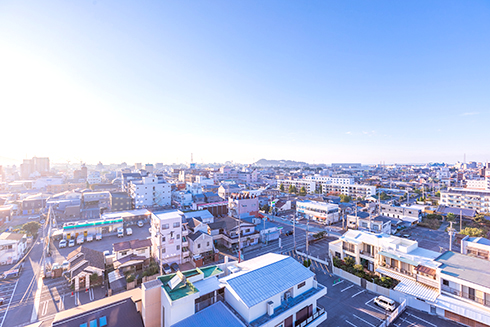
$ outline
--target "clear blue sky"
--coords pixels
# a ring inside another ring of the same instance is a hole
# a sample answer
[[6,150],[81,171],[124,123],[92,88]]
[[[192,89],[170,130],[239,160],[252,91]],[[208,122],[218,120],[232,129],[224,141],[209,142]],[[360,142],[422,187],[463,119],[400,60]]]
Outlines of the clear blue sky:
[[53,161],[120,162],[188,162],[192,151],[196,162],[222,162],[229,160],[246,163],[263,158],[300,160],[315,163],[347,162],[386,163],[462,161],[465,152],[468,160],[490,161],[488,138],[490,111],[490,1],[264,1],[0,1],[0,59],[1,157],[17,160],[34,156],[50,156]]

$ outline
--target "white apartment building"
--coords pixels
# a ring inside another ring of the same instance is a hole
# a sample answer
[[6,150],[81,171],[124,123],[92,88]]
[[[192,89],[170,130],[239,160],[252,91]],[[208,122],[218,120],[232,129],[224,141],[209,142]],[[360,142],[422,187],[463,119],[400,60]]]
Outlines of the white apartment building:
[[[347,257],[352,257],[357,264],[361,264],[367,269],[399,281],[398,285],[388,292],[387,296],[400,301],[407,299],[407,305],[417,309],[448,318],[470,326],[490,326],[490,261],[484,258],[488,254],[479,248],[471,256],[452,252],[439,253],[418,247],[418,242],[389,235],[349,230],[338,240],[329,243],[330,256],[344,260]],[[485,244],[490,242],[473,239],[468,243]]]
[[394,206],[386,204],[380,204],[380,210],[381,214],[385,216],[395,218],[412,223],[420,221],[422,216],[422,210],[414,207],[409,206],[411,207]]
[[335,204],[326,203],[322,202],[312,201],[306,200],[308,201],[298,201],[296,205],[296,210],[298,217],[302,217],[312,219],[325,224],[331,224],[335,222],[339,221],[339,206]]
[[315,274],[291,257],[272,253],[268,253],[259,257],[239,263],[235,262],[228,262],[215,266],[209,266],[160,277],[156,280],[142,284],[142,316],[145,327],[185,327],[204,326],[227,327],[275,327],[279,326],[288,327],[296,326],[309,327],[316,327],[327,319],[326,311],[317,305],[317,300],[326,294],[326,288],[315,280]]
[[191,193],[186,191],[176,191],[172,192],[172,200],[178,203],[182,206],[190,206],[193,202],[193,198]]
[[324,176],[316,174],[312,176],[307,176],[306,179],[311,180],[322,183],[341,184],[346,185],[355,183],[355,179],[352,177],[348,175],[330,176]]
[[490,190],[490,169],[486,169],[485,174],[485,178],[474,179],[466,180],[466,187],[467,189],[480,190]]
[[457,208],[475,209],[477,212],[486,213],[490,213],[490,190],[476,190],[461,188],[451,188],[445,191],[441,191],[440,200],[440,204],[450,207]]
[[88,184],[92,185],[93,184],[99,184],[102,182],[102,178],[99,171],[90,171],[87,176],[87,180]]
[[321,183],[323,193],[329,193],[334,192],[353,197],[357,198],[358,197],[364,198],[372,195],[376,195],[376,186],[365,185],[359,184],[341,184],[325,183]]
[[164,180],[160,180],[155,176],[147,176],[149,177],[144,177],[140,180],[134,180],[129,182],[128,190],[131,198],[133,199],[134,207],[136,209],[152,206],[169,206],[171,203],[171,185]]
[[464,254],[480,258],[487,260],[490,260],[490,240],[482,237],[473,237],[465,236],[461,241],[461,253]]
[[298,192],[299,192],[302,187],[304,187],[307,193],[311,194],[315,193],[316,189],[316,181],[314,180],[301,179],[299,180],[277,180],[277,188],[279,188],[281,184],[284,186],[284,192],[288,192],[290,186],[293,185],[295,186]]
[[151,251],[153,256],[158,262],[171,264],[175,262],[179,264],[190,260],[188,246],[188,241],[187,237],[188,233],[186,226],[182,224],[184,214],[178,210],[167,210],[169,211],[156,212],[151,214],[151,226],[150,230],[152,245]]

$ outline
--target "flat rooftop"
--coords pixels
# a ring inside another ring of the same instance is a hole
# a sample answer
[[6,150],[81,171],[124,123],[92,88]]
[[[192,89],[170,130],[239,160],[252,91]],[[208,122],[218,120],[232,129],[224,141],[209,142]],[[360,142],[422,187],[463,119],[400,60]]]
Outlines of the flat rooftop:
[[489,288],[490,288],[490,261],[470,256],[457,253],[451,251],[447,251],[434,260],[442,264],[440,267],[442,275],[443,274],[459,278],[466,281]]

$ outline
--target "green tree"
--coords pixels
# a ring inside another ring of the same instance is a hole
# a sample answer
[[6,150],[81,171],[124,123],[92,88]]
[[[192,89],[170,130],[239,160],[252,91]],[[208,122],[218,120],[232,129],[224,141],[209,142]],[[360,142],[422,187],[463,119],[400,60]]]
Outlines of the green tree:
[[23,230],[27,232],[29,234],[36,238],[37,236],[38,231],[41,226],[42,225],[38,222],[34,221],[26,223],[22,226]]
[[342,202],[347,203],[351,201],[352,199],[351,197],[347,195],[342,194],[340,195],[341,201]]
[[283,192],[284,192],[285,188],[284,189],[284,185],[282,182],[280,185],[280,191]]
[[446,217],[447,219],[447,221],[455,221],[455,215],[452,213],[448,213]]
[[288,189],[288,193],[294,193],[295,186],[291,184]]
[[307,192],[306,191],[305,187],[303,186],[302,186],[299,192],[299,195],[304,196],[305,196]]
[[320,184],[318,189],[318,193],[321,194],[323,194],[323,191],[322,184]]
[[485,236],[485,231],[483,230],[484,229],[467,227],[461,231],[460,234],[469,235],[467,236],[474,237],[481,237]]
[[382,192],[379,196],[381,201],[382,200],[387,200],[391,198],[392,197],[388,196],[385,192]]

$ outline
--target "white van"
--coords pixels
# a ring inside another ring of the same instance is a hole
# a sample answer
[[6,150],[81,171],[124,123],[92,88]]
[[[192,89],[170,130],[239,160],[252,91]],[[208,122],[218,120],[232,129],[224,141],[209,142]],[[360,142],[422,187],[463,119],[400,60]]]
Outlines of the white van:
[[120,237],[123,237],[124,235],[124,229],[121,227],[117,229],[118,235],[116,236]]
[[392,311],[395,310],[395,301],[386,297],[382,296],[379,296],[374,299],[374,303],[383,308],[386,310]]

